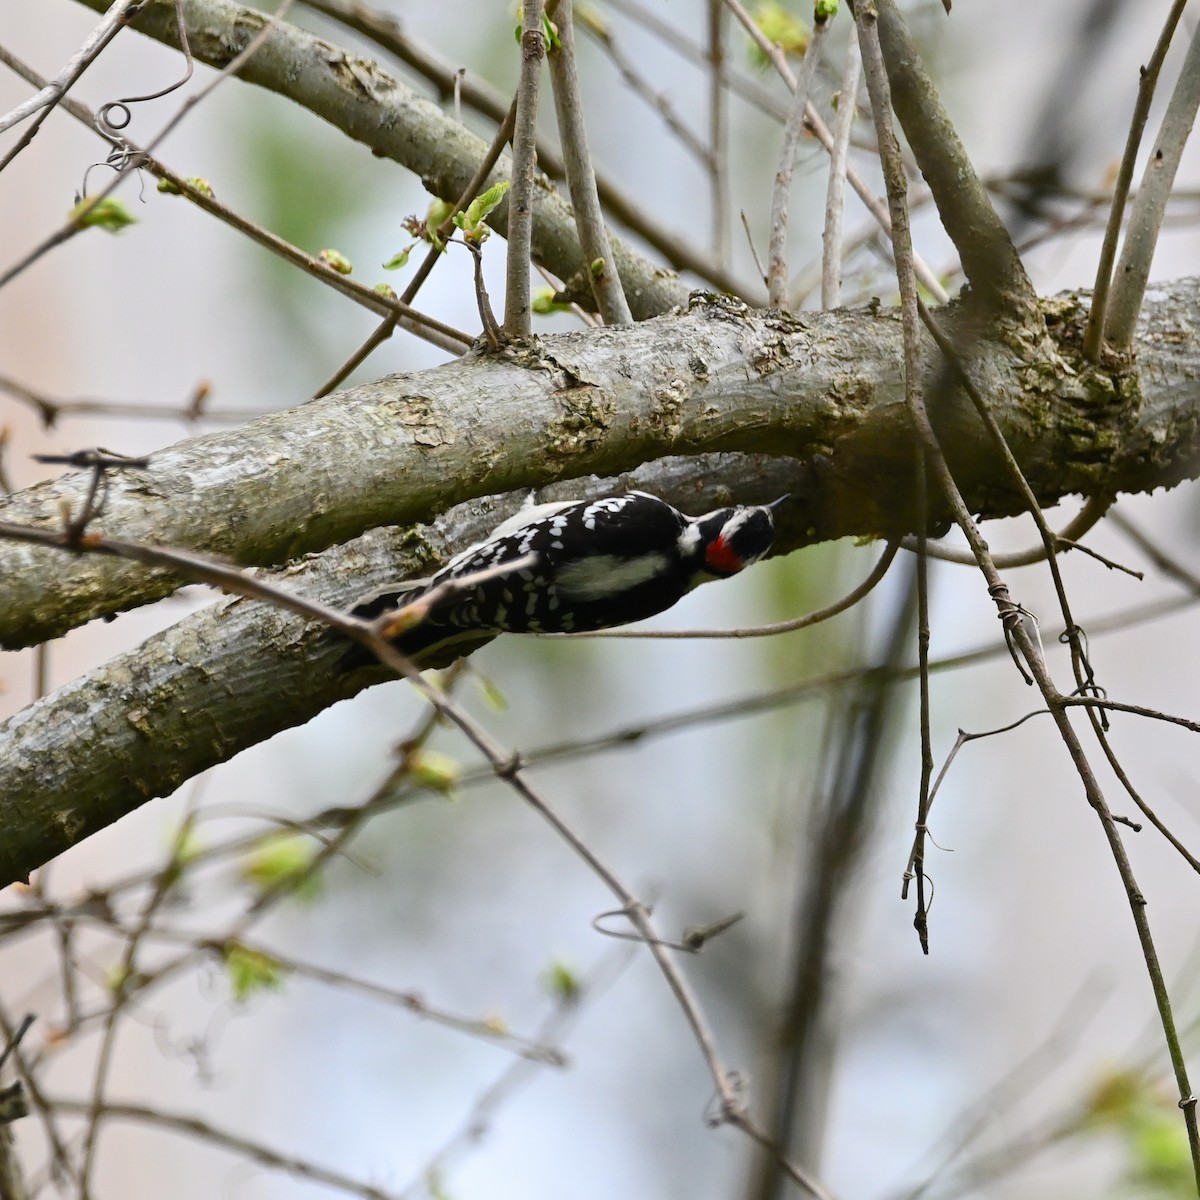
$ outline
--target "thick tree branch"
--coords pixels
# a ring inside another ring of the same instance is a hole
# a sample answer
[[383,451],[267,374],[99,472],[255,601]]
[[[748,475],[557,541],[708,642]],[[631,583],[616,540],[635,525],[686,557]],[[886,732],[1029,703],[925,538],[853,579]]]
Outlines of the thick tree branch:
[[[242,79],[279,93],[327,121],[380,156],[390,158],[418,174],[427,190],[449,202],[458,199],[486,152],[488,144],[386,72],[378,64],[286,23],[280,23],[237,75]],[[533,230],[533,258],[566,282],[572,298],[590,307],[593,302],[572,211],[544,176],[539,176],[539,196]],[[183,0],[191,50],[196,60],[218,68],[225,66],[264,28],[268,20],[264,13],[223,0]],[[613,242],[613,257],[635,320],[654,316],[686,301],[687,289],[674,273],[650,263],[617,239]],[[173,4],[152,4],[143,9],[130,27],[169,45],[177,45]],[[489,218],[489,224],[502,234],[507,230],[508,206],[503,203]],[[489,184],[509,178],[511,162],[505,157],[489,180]],[[107,0],[78,0],[97,11],[107,8]]]
[[[185,441],[154,456],[149,467],[115,476],[100,528],[109,536],[218,554],[243,564],[268,566],[347,540],[374,526],[426,520],[457,502],[589,475],[615,475],[662,457],[733,451],[799,460],[787,487],[797,498],[793,511],[809,543],[850,534],[907,532],[910,469],[900,386],[900,332],[895,317],[867,310],[805,315],[804,321],[746,309],[732,302],[698,301],[685,313],[619,329],[597,329],[544,337],[518,355],[469,356],[433,370],[389,377],[223,432]],[[1076,353],[1085,306],[1069,297],[1046,302],[1055,342],[1050,357],[1016,358],[1011,348],[977,344],[973,369],[1043,506],[1069,493],[1110,495],[1168,485],[1195,474],[1200,422],[1194,383],[1200,371],[1200,289],[1189,279],[1154,292],[1139,333],[1140,371],[1123,377],[1088,372]],[[117,561],[64,560],[39,548],[0,544],[0,647],[15,648],[44,641],[92,618],[158,599],[178,583]],[[966,404],[937,416],[957,474],[975,512],[998,516],[1021,509],[974,414]],[[64,507],[79,512],[91,477],[80,472],[10,497],[0,510],[7,521],[61,527]]]
[[[636,326],[622,339],[606,329],[551,340],[554,354],[529,367],[479,359],[357,390],[336,403],[299,410],[319,430],[309,447],[282,413],[249,427],[242,452],[219,436],[182,444],[141,483],[132,476],[119,487],[102,522],[105,532],[166,543],[181,529],[251,532],[254,513],[277,554],[304,528],[305,478],[323,495],[311,527],[334,523],[332,495],[345,488],[349,507],[365,511],[350,482],[366,473],[387,492],[382,510],[413,512],[429,506],[442,449],[459,456],[442,494],[461,492],[477,467],[504,458],[464,396],[486,410],[489,395],[513,394],[515,404],[494,419],[518,445],[515,458],[539,459],[546,478],[575,473],[581,463],[640,461],[672,448],[689,454],[719,444],[772,453],[660,459],[631,478],[551,489],[551,496],[641,485],[696,513],[733,498],[753,501],[792,491],[776,545],[780,553],[821,538],[913,528],[909,419],[899,389],[897,321],[888,315],[814,314],[812,326],[706,303],[684,315]],[[153,796],[166,793],[200,770],[309,717],[373,678],[332,672],[344,647],[301,618],[261,604],[237,600],[218,603],[18,714],[0,728],[0,821],[8,832],[0,882],[15,878]],[[1125,381],[1127,402],[1083,390],[1066,362],[1042,391],[1037,370],[998,351],[974,364],[1025,472],[1044,504],[1067,492],[1149,489],[1200,472],[1200,413],[1194,400],[1200,350],[1193,338],[1197,285],[1189,281],[1155,300],[1141,329],[1142,373]],[[426,530],[381,530],[290,567],[277,580],[284,586],[340,606],[398,577],[417,575],[496,523],[506,511],[487,501],[463,505]],[[44,593],[30,611],[50,620],[56,595],[71,605],[115,594],[107,560],[82,562],[58,552],[0,545],[0,580],[9,592],[40,582]],[[974,512],[1012,512],[1022,508],[972,411],[939,417],[939,432]],[[455,438],[413,440],[396,393],[420,396],[427,430],[460,409]],[[55,499],[71,489],[60,481],[13,502],[4,516],[24,521],[33,499],[44,523],[62,522]],[[1082,339],[1085,306],[1058,301],[1045,306],[1075,346]],[[355,420],[363,422],[356,444],[346,440]],[[322,456],[321,443],[334,443],[340,454]]]
[[[335,668],[349,643],[296,613],[241,598],[225,598],[16,714],[0,728],[0,821],[6,836],[0,843],[0,888],[155,796],[168,794],[187,779],[282,730],[307,721],[329,705],[389,676],[384,670],[339,674]],[[363,595],[400,579],[424,575],[516,510],[521,498],[462,505],[427,527],[378,530],[268,577],[272,584],[320,603],[345,608]],[[591,481],[590,493],[602,494],[624,486],[644,486],[693,511],[707,510],[729,499],[725,479],[751,480],[763,471],[749,498],[760,500],[781,491],[773,460],[761,465],[733,456],[659,464],[627,481]],[[72,561],[61,551],[53,551],[62,564]]]

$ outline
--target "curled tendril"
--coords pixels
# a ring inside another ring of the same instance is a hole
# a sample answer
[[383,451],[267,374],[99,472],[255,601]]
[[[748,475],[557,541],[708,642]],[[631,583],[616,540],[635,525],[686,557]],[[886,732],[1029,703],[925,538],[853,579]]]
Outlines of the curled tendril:
[[102,135],[116,134],[128,127],[132,119],[131,105],[147,102],[164,97],[184,86],[191,78],[194,72],[194,61],[188,39],[182,0],[175,0],[175,9],[178,41],[185,58],[185,71],[180,78],[163,88],[146,94],[121,98],[103,105],[96,113],[96,125]]
[[125,100],[116,100],[103,105],[96,113],[95,122],[98,129],[102,134],[118,132],[127,128],[131,121],[132,115],[129,105]]

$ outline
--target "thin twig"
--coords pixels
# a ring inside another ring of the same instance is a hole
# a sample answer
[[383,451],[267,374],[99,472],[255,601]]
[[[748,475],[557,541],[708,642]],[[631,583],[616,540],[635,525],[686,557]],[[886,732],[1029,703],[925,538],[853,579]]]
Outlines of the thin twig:
[[1127,353],[1132,345],[1156,245],[1177,170],[1200,105],[1200,26],[1192,37],[1134,202],[1131,207],[1128,225],[1114,279],[1103,338],[1119,353]]
[[[907,865],[902,877],[901,899],[907,899],[912,878],[917,878],[920,882],[925,839],[929,836],[928,819],[932,806],[953,763],[964,746],[970,742],[1007,733],[1023,725],[1036,716],[1051,714],[1047,707],[1030,712],[1003,726],[972,734],[959,728],[956,739],[931,786],[923,785],[923,801]],[[918,917],[925,913],[925,905],[918,899]]]
[[[131,1121],[167,1130],[203,1141],[266,1167],[282,1171],[299,1179],[323,1185],[368,1200],[395,1200],[394,1193],[317,1165],[307,1158],[281,1153],[261,1143],[197,1117],[167,1111],[161,1107],[127,1102],[106,1101],[98,1113],[97,1119],[104,1122],[111,1120]],[[89,1101],[57,1096],[46,1098],[56,1111],[65,1114],[88,1116],[91,1111]]]
[[77,1174],[65,1138],[56,1121],[56,1113],[42,1091],[33,1064],[13,1040],[20,1026],[25,1024],[24,1019],[19,1025],[13,1023],[0,998],[0,1035],[8,1045],[14,1045],[14,1062],[18,1076],[23,1085],[32,1109],[38,1116],[42,1125],[44,1138],[50,1149],[52,1168],[63,1179],[76,1180]]
[[[171,170],[144,149],[115,131],[103,135],[119,152],[128,165],[96,199],[108,194],[133,167],[143,168],[204,211],[367,308],[382,315],[398,314],[401,326],[453,354],[459,354],[474,341],[469,335],[382,295],[334,270],[328,265],[241,216],[221,203],[206,189]],[[77,226],[69,225],[50,237],[0,277],[0,287],[8,282],[49,249],[76,233]],[[68,96],[60,105],[83,124],[96,129],[97,114]],[[0,61],[31,82],[39,80],[36,73],[0,45]]]
[[[267,40],[277,23],[291,6],[294,0],[280,0],[277,11],[267,17],[262,26],[238,53],[232,57],[200,91],[187,99],[147,145],[146,154],[152,152],[179,123],[188,112],[249,62]],[[119,155],[120,165],[114,167],[114,177],[97,195],[89,197],[87,207],[79,206],[64,225],[0,277],[1,288],[51,249],[82,231],[87,213],[116,189],[127,174],[141,164],[123,149]],[[94,127],[111,144],[119,147],[122,140],[116,128],[105,117],[104,109]],[[191,70],[191,52],[186,43],[186,28],[180,23],[177,34]],[[112,107],[120,107],[123,102],[119,101]]]
[[[444,98],[460,92],[462,101],[498,124],[503,121],[511,100],[478,76],[458,77],[457,66],[406,32],[397,19],[358,0],[303,0],[308,7],[322,13],[363,34],[431,82]],[[735,277],[703,249],[680,237],[675,231],[646,211],[639,198],[617,185],[614,180],[597,169],[597,190],[608,215],[655,249],[673,269],[690,271],[713,287],[753,302],[757,291],[747,286],[749,281]],[[565,179],[565,165],[557,149],[542,137],[537,143],[538,166],[554,179]],[[761,97],[765,90],[751,80]],[[590,33],[590,24],[582,28]]]
[[115,0],[101,21],[56,77],[40,85],[37,93],[0,118],[0,134],[41,109],[47,109],[55,106],[80,76],[132,17],[130,10],[139,8],[142,0]]
[[708,93],[709,173],[711,201],[711,246],[718,265],[724,268],[728,262],[730,247],[728,157],[728,94],[725,84],[725,10],[722,0],[707,0],[707,37],[704,60],[707,65]]
[[512,187],[508,197],[508,231],[504,335],[511,340],[526,338],[530,333],[530,268],[535,178],[537,106],[542,63],[546,53],[544,28],[544,0],[525,0],[522,11],[521,64],[513,142]]
[[1005,226],[997,214],[925,68],[894,0],[877,0],[877,27],[887,68],[891,101],[923,176],[933,194],[943,226],[953,242],[973,292],[995,307],[995,313],[1010,321],[1037,320],[1037,297]]
[[122,1013],[132,994],[138,952],[155,916],[179,880],[178,863],[193,827],[190,812],[178,827],[168,854],[167,862],[155,877],[152,889],[143,906],[134,928],[130,931],[114,978],[112,1004],[104,1018],[100,1046],[96,1055],[89,1110],[82,1151],[78,1188],[81,1200],[88,1200],[91,1194],[91,1182],[100,1129],[99,1116],[103,1108]]
[[[1050,534],[1056,549],[1077,549],[1087,552],[1088,548],[1079,544],[1079,539],[1092,529],[1111,509],[1113,501],[1109,496],[1095,496],[1088,499],[1083,508],[1060,532]],[[1028,549],[995,556],[993,560],[998,570],[1004,570],[1037,564],[1047,560],[1050,552],[1044,542]],[[959,550],[953,547],[931,544],[926,546],[926,553],[937,560],[975,567],[979,564],[971,552]],[[916,540],[906,536],[902,542],[903,549],[909,550],[916,549]],[[1123,567],[1121,569],[1140,578],[1140,574]]]
[[814,22],[793,92],[787,120],[784,127],[772,191],[767,273],[768,301],[772,308],[784,308],[787,301],[788,268],[787,263],[787,235],[788,211],[793,173],[805,124],[804,120],[824,41],[830,24],[827,18],[819,16]]
[[826,198],[821,277],[821,304],[823,309],[834,309],[840,305],[843,264],[843,208],[850,137],[857,106],[857,95],[860,76],[860,64],[856,42],[852,37],[847,47],[845,64],[839,90],[837,114],[834,126]]
[[589,150],[576,61],[572,0],[560,0],[555,12],[559,43],[549,51],[549,65],[556,113],[578,233],[588,267],[588,278],[599,310],[606,325],[632,324],[632,316],[615,266],[600,204]]
[[[795,90],[797,81],[780,49],[764,35],[752,17],[739,0],[723,0],[761,51],[766,55],[791,91]],[[847,165],[847,179],[862,202],[877,220],[884,231],[890,236],[891,221],[886,200],[877,196],[860,173],[852,165]],[[950,297],[936,275],[919,256],[914,255],[914,263],[920,282],[938,303],[946,303]],[[832,153],[834,145],[833,134],[810,103],[805,112],[806,126],[811,130],[828,153]]]
[[1091,361],[1098,361],[1104,338],[1107,305],[1114,263],[1127,200],[1142,138],[1160,73],[1175,29],[1188,0],[1174,0],[1149,62],[1140,71],[1139,86],[1122,159],[1114,186],[1104,238],[1098,260],[1091,307],[1083,341],[1082,354]]
[[1093,731],[1111,768],[1128,795],[1146,818],[1195,872],[1200,873],[1200,861],[1169,828],[1136,788],[1112,746],[1110,734],[1094,709],[1089,709],[1089,717],[1092,721]]
[[1114,510],[1110,517],[1111,524],[1133,542],[1150,560],[1155,567],[1200,597],[1200,577],[1165,552],[1155,543],[1122,511]]
[[[538,1071],[535,1063],[520,1060],[511,1063],[476,1099],[469,1114],[456,1131],[427,1161],[418,1178],[398,1195],[398,1200],[427,1200],[432,1186],[440,1183],[456,1158],[477,1146],[492,1122],[499,1107]],[[605,958],[573,992],[561,996],[535,1034],[539,1043],[560,1042],[585,1012],[588,1001],[594,999],[615,981],[631,960],[629,952],[622,950]]]
[[[690,129],[677,112],[668,94],[655,89],[604,26],[599,26],[594,22],[588,22],[586,28],[591,37],[604,51],[629,89],[658,113],[668,130],[691,155],[707,170],[711,170],[713,163],[710,147]],[[569,153],[569,147],[563,142],[564,153]],[[554,18],[558,19],[559,7]]]
[[917,557],[917,616],[921,769],[920,773],[914,847],[910,862],[910,868],[917,880],[917,899],[914,923],[922,953],[929,955],[928,915],[929,909],[924,865],[926,832],[930,807],[932,802],[931,781],[933,770],[929,655],[931,636],[929,617],[929,589],[926,527],[928,523],[928,477],[925,448],[919,444],[916,451],[916,492],[918,499],[917,518],[921,532],[918,536]]
[[[410,306],[434,267],[443,258],[445,244],[455,229],[454,216],[468,206],[473,199],[483,191],[487,180],[512,136],[515,119],[516,106],[515,99],[501,123],[488,150],[480,162],[473,176],[433,234],[433,242],[401,296],[399,304]],[[387,317],[365,341],[314,394],[313,398],[318,399],[331,393],[380,345],[389,338],[400,321],[398,314],[394,313]]]

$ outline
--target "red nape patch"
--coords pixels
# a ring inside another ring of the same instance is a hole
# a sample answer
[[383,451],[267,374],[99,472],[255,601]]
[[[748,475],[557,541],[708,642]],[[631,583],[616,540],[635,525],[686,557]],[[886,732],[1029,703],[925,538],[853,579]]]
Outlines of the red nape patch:
[[705,556],[706,566],[713,572],[726,575],[736,573],[743,569],[744,562],[723,537],[718,537],[708,546]]

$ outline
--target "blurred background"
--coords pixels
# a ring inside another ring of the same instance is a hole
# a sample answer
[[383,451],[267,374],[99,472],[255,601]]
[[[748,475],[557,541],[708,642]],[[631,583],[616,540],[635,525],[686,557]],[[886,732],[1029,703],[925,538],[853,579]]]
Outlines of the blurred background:
[[[474,657],[456,692],[505,745],[528,751],[646,727],[639,740],[533,768],[531,777],[602,858],[654,906],[663,933],[745,915],[684,965],[756,1112],[790,1129],[796,1156],[838,1197],[1180,1195],[1181,1124],[1134,927],[1105,839],[1047,718],[964,747],[937,796],[927,868],[936,890],[924,958],[902,892],[921,770],[914,683],[871,690],[854,681],[756,705],[749,702],[827,672],[915,659],[909,566],[903,559],[865,605],[813,631],[745,643],[499,640]],[[737,1131],[709,1128],[714,1090],[701,1056],[650,955],[595,929],[612,898],[544,823],[499,783],[463,784],[448,797],[431,790],[371,822],[308,895],[280,904],[253,936],[276,953],[420,997],[420,1002],[481,1024],[474,1037],[300,971],[238,999],[232,970],[204,955],[130,1000],[115,1038],[110,1097],[193,1116],[397,1194],[466,1197],[765,1197],[784,1193]],[[11,387],[0,391],[4,478],[13,490],[58,472],[30,458],[100,445],[133,455],[305,401],[372,330],[374,318],[148,181],[120,191],[138,223],[115,237],[94,229],[49,252],[0,291],[0,376],[53,399],[106,401],[126,415],[64,414],[50,427]],[[1066,0],[1050,7],[963,0],[907,6],[912,27],[977,170],[991,180],[1040,293],[1091,286],[1111,186],[1139,79],[1170,4]],[[735,94],[728,100],[727,222],[714,240],[709,174],[662,119],[661,109],[707,138],[708,73],[655,32],[653,21],[702,46],[710,15],[702,3],[597,3],[580,8],[581,65],[594,159],[653,216],[752,282],[756,271],[740,216],[763,254],[781,123]],[[379,266],[411,241],[401,222],[430,203],[418,180],[278,97],[228,79],[183,120],[156,152],[174,170],[206,178],[221,201],[312,253],[336,246],[366,283],[399,281]],[[188,845],[201,849],[372,795],[423,712],[407,683],[375,687],[151,804],[52,864],[44,888],[61,901],[162,866],[186,812],[196,817]],[[1063,567],[1100,678],[1113,697],[1192,717],[1200,714],[1193,611],[1140,621],[1158,601],[1184,595],[1117,529],[1102,524],[1088,544],[1147,575],[1142,581],[1076,554]],[[975,570],[933,564],[932,656],[991,652],[933,677],[933,748],[940,767],[960,730],[978,732],[1013,723],[1036,704],[1005,654],[992,604]],[[323,1194],[328,1187],[141,1121],[109,1121],[97,1144],[94,1195],[274,1197]],[[869,572],[879,549],[850,543],[811,548],[692,595],[658,627],[724,627],[784,619],[830,602]],[[99,1027],[71,1031],[55,931],[0,941],[0,998],[9,1018],[38,1014],[27,1041],[54,1096],[91,1095]],[[59,112],[0,178],[3,270],[60,226],[104,143]],[[1197,881],[1189,865],[1149,828],[1126,835],[1195,1070],[1200,1002]],[[510,96],[518,65],[511,5],[377,2],[413,38]],[[1121,716],[1112,736],[1127,772],[1179,839],[1200,846],[1194,734]],[[183,938],[219,936],[279,863],[260,847],[198,867],[167,911]],[[193,588],[159,605],[88,626],[51,645],[41,668],[51,690],[212,600]],[[70,0],[3,0],[0,45],[53,76],[95,26],[97,15]],[[73,90],[91,106],[159,89],[182,73],[178,54],[124,31]],[[1120,502],[1119,508],[1182,563],[1200,571],[1194,487]],[[819,146],[804,144],[790,220],[793,271],[819,259],[826,167]],[[1151,280],[1197,270],[1195,147],[1187,153]],[[420,293],[423,310],[473,334],[479,326],[466,254],[449,254]],[[568,1067],[533,1066],[489,1107],[486,1090],[518,1062],[499,1031],[530,1037],[558,1010]],[[1037,615],[1054,669],[1068,671],[1049,576],[1039,567],[1011,573],[1015,597]],[[121,939],[83,930],[77,954],[86,1010],[122,970]],[[845,302],[895,301],[890,268],[867,236],[846,264]],[[397,334],[351,380],[438,366],[445,352]],[[0,655],[3,716],[31,702],[39,670],[33,652]],[[955,291],[954,252],[928,203],[917,208],[916,248]],[[430,85],[353,34],[298,5],[288,18],[373,57],[425,95]],[[728,64],[781,104],[786,92],[725,17]],[[840,13],[816,96],[829,119],[851,21]],[[32,1183],[45,1182],[45,1128],[31,1119],[12,1126]],[[135,109],[129,136],[145,143],[180,106],[180,93]],[[1188,9],[1145,138],[1148,147],[1197,17]],[[468,774],[479,762],[459,737],[439,730],[429,745]],[[1029,521],[987,527],[996,550],[1031,544]],[[503,303],[503,241],[493,238],[484,257],[493,302]],[[430,1181],[440,1148],[474,1120],[479,1134]],[[135,967],[150,974],[180,946],[149,940]],[[31,94],[13,74],[0,70],[0,112]],[[1108,772],[1102,777],[1115,811],[1137,817]],[[183,415],[198,386],[210,389],[203,419]],[[539,332],[578,326],[565,312],[539,319]],[[866,229],[862,207],[848,199],[847,235]],[[462,118],[489,141],[494,127],[467,107]],[[632,74],[661,99],[656,108],[627,83]],[[880,187],[869,153],[854,161]]]

